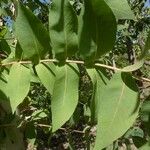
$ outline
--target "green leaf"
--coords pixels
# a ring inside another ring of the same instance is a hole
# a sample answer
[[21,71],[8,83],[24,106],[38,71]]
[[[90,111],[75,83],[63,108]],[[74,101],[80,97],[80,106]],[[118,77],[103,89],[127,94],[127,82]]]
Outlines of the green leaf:
[[122,71],[123,72],[130,72],[135,71],[139,69],[143,66],[144,62],[144,59],[140,59],[142,60],[137,60],[139,61],[135,62],[135,64],[131,65],[128,66],[123,68]]
[[0,7],[0,14],[3,15],[7,15],[7,13],[5,9]]
[[90,1],[85,0],[84,2],[84,6],[82,9],[82,11],[79,17],[79,52],[82,58],[87,61],[92,62],[99,58],[104,54],[105,54],[111,50],[113,48],[116,37],[116,21],[115,16],[114,16],[112,11],[111,10],[103,0],[97,1],[99,0],[88,0]]
[[91,122],[92,124],[96,124],[97,122],[97,118],[99,107],[100,92],[98,91],[101,91],[101,86],[98,86],[103,84],[102,77],[103,76],[100,76],[96,69],[87,69],[88,75],[90,76],[93,86],[93,94],[90,102],[91,116]]
[[7,92],[7,96],[9,97],[12,110],[12,112],[14,112],[16,108],[24,99],[27,95],[29,91],[30,85],[30,70],[24,66],[18,63],[14,63],[16,64],[13,64],[10,70],[9,77],[8,76]]
[[30,82],[36,83],[40,83],[41,82],[36,72],[34,67],[36,67],[31,64],[29,65],[30,73]]
[[150,30],[149,32],[145,46],[142,54],[141,59],[144,58],[150,59]]
[[5,100],[7,100],[7,95],[6,97],[7,94],[7,90],[6,92],[7,86],[7,80],[5,76],[5,72],[2,72],[0,76],[0,101]]
[[[138,105],[139,107],[138,100],[138,96],[136,84],[129,73],[125,73],[121,74],[122,73],[116,73],[110,81],[108,83],[103,77],[103,84],[98,85],[101,89],[102,90],[98,91],[100,94],[98,108],[99,106],[98,116],[97,135],[96,139],[95,150],[99,150],[104,148],[112,143],[124,134],[133,124],[138,114]],[[102,76],[100,72],[98,73]]]
[[36,132],[34,124],[34,122],[31,122],[26,125],[25,136],[27,139],[35,139],[36,137]]
[[37,17],[28,9],[24,6],[22,4],[18,3],[18,14],[15,25],[16,29],[15,28],[17,38],[19,41],[20,47],[21,47],[23,51],[23,55],[22,58],[25,59],[30,59],[35,63],[36,63],[40,60],[39,59],[44,57],[46,53],[50,51],[51,49],[50,44],[50,40],[48,32],[46,29]]
[[15,56],[16,60],[21,60],[23,56],[23,50],[19,42],[19,40],[16,45],[15,52]]
[[139,148],[139,150],[149,150],[150,148],[150,142],[147,142],[146,144]]
[[11,50],[7,42],[5,42],[7,41],[3,39],[1,40],[0,41],[0,50],[4,52],[5,54],[9,55],[11,52]]
[[54,87],[52,98],[51,106],[52,114],[52,118],[53,132],[60,128],[65,122],[69,120],[75,110],[76,107],[78,102],[78,93],[79,79],[78,68],[76,64],[71,64],[73,65],[67,65],[59,67],[59,66],[57,67],[56,72],[56,78],[55,82]]
[[148,113],[150,113],[150,101],[146,101],[142,104],[141,108],[141,112]]
[[133,137],[137,137],[144,138],[144,133],[142,129],[138,127],[134,127],[130,129],[126,132],[128,133],[125,133],[124,138],[128,139]]
[[135,17],[133,11],[131,11],[131,9],[129,5],[127,0],[104,0],[107,4],[112,10],[114,14],[117,19],[133,19],[134,21]]
[[46,88],[49,92],[51,94],[53,93],[53,89],[55,80],[55,65],[52,63],[40,63],[42,64],[38,64],[36,67],[36,70],[39,77],[41,81]]
[[0,39],[4,37],[5,36],[7,32],[7,28],[5,26],[1,26],[3,27],[0,27]]
[[77,17],[75,12],[73,9],[73,8],[68,0],[64,0],[60,1],[61,0],[56,0],[52,3],[49,15],[49,26],[50,36],[54,54],[56,58],[60,60],[64,60],[68,57],[73,55],[77,52],[78,48],[78,44],[77,29]]
[[147,98],[143,103],[141,107],[141,112],[140,116],[142,121],[145,122],[149,122],[150,120],[150,100],[149,102],[150,98],[148,96],[148,100]]

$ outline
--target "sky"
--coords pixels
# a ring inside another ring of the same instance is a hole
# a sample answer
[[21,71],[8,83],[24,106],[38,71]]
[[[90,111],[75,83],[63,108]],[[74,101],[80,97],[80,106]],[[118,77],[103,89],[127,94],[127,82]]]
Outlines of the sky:
[[[8,16],[6,17],[4,17],[5,23],[11,31],[12,28],[12,21],[10,17]],[[39,0],[40,2],[47,5],[52,3],[52,0]],[[146,8],[150,8],[150,0],[147,0],[144,6]],[[40,10],[35,10],[34,13],[35,15],[39,15],[38,14]],[[23,0],[23,2],[26,2],[28,0]]]
[[145,8],[146,7],[150,8],[150,0],[147,0],[145,4]]

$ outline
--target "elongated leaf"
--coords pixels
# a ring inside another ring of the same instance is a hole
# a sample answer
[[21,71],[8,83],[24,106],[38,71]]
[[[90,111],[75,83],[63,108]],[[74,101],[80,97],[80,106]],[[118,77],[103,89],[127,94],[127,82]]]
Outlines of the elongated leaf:
[[51,105],[52,113],[52,118],[53,132],[60,128],[71,116],[73,113],[77,105],[78,101],[78,92],[79,80],[78,69],[77,65],[73,64],[74,65],[66,65],[61,67],[57,67],[56,75],[56,79],[53,92]]
[[3,27],[0,26],[0,39],[4,37],[5,36],[7,32],[7,28],[4,26],[5,27],[1,26]]
[[99,0],[88,0],[90,1],[85,0],[84,2],[84,6],[82,10],[81,14],[79,17],[79,52],[82,58],[90,62],[94,61],[99,58],[104,54],[105,54],[111,50],[113,48],[116,37],[116,20],[111,10],[106,3],[102,0],[98,1]]
[[71,5],[68,0],[56,0],[52,3],[49,15],[49,21],[50,33],[51,41],[54,53],[58,59],[63,60],[67,58],[68,56],[72,56],[73,55],[77,52],[78,48],[77,28],[77,17]]
[[6,73],[2,72],[0,76],[0,101],[5,100],[7,100],[6,94],[7,96],[7,89],[6,91],[7,87],[7,80],[4,74]]
[[27,95],[29,91],[30,85],[30,70],[22,65],[18,63],[14,63],[16,64],[13,64],[10,70],[8,81],[7,88],[7,94],[10,100],[11,107],[13,112],[14,112],[16,108],[24,99]]
[[144,58],[150,59],[150,30],[149,32],[145,46],[142,54],[141,59]]
[[5,41],[7,40],[2,39],[4,40],[0,40],[0,50],[4,52],[5,54],[9,55],[11,52],[11,50],[7,42]]
[[[96,124],[97,122],[98,117],[97,119],[97,117],[99,108],[100,96],[101,87],[100,85],[104,84],[102,79],[102,75],[101,77],[96,70],[97,69],[87,69],[88,74],[90,77],[92,81],[93,85],[93,94],[90,102],[91,104],[90,103],[91,115],[91,122],[92,124]],[[106,77],[105,79],[107,80]]]
[[53,89],[55,80],[55,65],[52,63],[40,63],[42,64],[38,64],[36,67],[36,70],[39,77],[41,81],[46,88],[49,92],[51,94],[53,93]]
[[28,64],[28,66],[30,70],[30,82],[36,83],[40,83],[41,82],[36,72],[35,73],[35,69],[31,63],[29,66]]
[[107,4],[112,10],[115,15],[116,18],[119,19],[135,19],[133,12],[132,12],[127,0],[104,0]]
[[121,70],[124,72],[131,72],[137,70],[142,67],[144,63],[144,59],[140,59],[142,60],[137,60],[139,61],[135,62],[135,64],[125,67]]
[[133,124],[138,114],[138,98],[137,89],[136,85],[134,81],[131,77],[130,74],[124,73],[123,73],[121,77],[121,73],[116,73],[112,79],[108,82],[103,78],[104,82],[103,84],[97,86],[101,87],[100,94],[98,108],[99,106],[98,116],[97,135],[96,139],[95,150],[100,150],[111,144],[114,141],[123,135]]
[[48,32],[40,21],[40,20],[36,18],[30,10],[26,8],[22,4],[18,3],[18,14],[15,25],[16,29],[16,34],[17,38],[19,41],[20,47],[21,47],[23,51],[23,55],[22,58],[27,59],[33,59],[31,60],[37,63],[37,62],[40,58],[44,57],[44,56],[47,52],[51,50],[50,44],[50,40]]

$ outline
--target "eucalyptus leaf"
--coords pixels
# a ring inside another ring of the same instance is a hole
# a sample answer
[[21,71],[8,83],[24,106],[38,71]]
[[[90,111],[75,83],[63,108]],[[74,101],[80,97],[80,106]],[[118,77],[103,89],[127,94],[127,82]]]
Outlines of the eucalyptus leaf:
[[7,28],[4,26],[1,27],[0,25],[0,39],[4,37],[5,36],[7,32]]
[[1,41],[0,39],[0,50],[4,52],[5,54],[9,55],[11,52],[11,50],[6,40],[2,39]]
[[15,25],[16,36],[19,42],[21,49],[22,47],[23,53],[22,58],[25,59],[31,59],[34,63],[38,63],[39,59],[44,57],[46,53],[50,52],[51,51],[50,40],[48,32],[40,20],[28,9],[19,2],[18,3],[18,15],[16,20]]
[[55,65],[52,63],[40,63],[42,64],[38,64],[36,67],[36,71],[41,81],[46,88],[49,92],[51,95],[53,92],[54,85],[55,79]]
[[17,106],[21,103],[22,103],[22,102],[27,95],[29,91],[30,87],[30,70],[24,66],[18,63],[14,63],[16,64],[13,64],[10,70],[9,77],[8,76],[7,91],[7,96],[8,96],[10,100],[10,104],[12,109],[12,112],[14,112]]
[[68,57],[73,55],[77,52],[78,48],[78,44],[77,29],[78,25],[77,24],[77,17],[75,12],[72,6],[68,0],[55,0],[51,5],[50,11],[49,14],[49,28],[52,46],[53,48],[53,52],[56,58],[60,60],[64,60]]
[[141,59],[144,58],[150,59],[150,30],[149,32],[146,43],[144,47],[144,49],[142,54]]
[[[123,135],[133,124],[138,114],[138,110],[139,105],[138,98],[138,92],[135,81],[134,81],[129,73],[125,73],[121,74],[120,72],[117,72],[109,82],[103,78],[103,84],[97,85],[101,88],[99,96],[99,103],[98,108],[99,106],[98,116],[97,135],[96,139],[95,150],[99,150],[104,148],[112,143]],[[102,76],[100,72],[98,73]]]
[[79,52],[81,57],[85,60],[89,62],[93,62],[97,59],[98,59],[103,55],[110,51],[113,48],[116,37],[116,21],[115,17],[113,13],[106,3],[102,0],[98,1],[99,0],[88,0],[90,1],[84,0],[84,6],[82,9],[82,11],[79,17]]
[[6,97],[7,93],[7,89],[6,91],[7,87],[7,80],[4,74],[4,72],[2,72],[0,76],[0,101],[7,100],[7,95]]
[[60,128],[64,123],[66,123],[72,115],[78,103],[78,93],[79,79],[78,68],[76,64],[73,64],[71,65],[57,66],[56,71],[56,79],[54,84],[54,88],[52,96],[51,106],[52,114],[52,127],[53,132]]
[[130,19],[134,20],[135,18],[134,14],[129,5],[127,0],[104,0],[111,9],[112,10],[114,14],[117,19]]
[[128,66],[123,68],[122,71],[125,72],[130,72],[135,71],[139,69],[143,66],[144,62],[144,59],[140,59],[142,60],[137,60],[139,61],[135,62],[135,64],[131,65]]
[[[100,76],[100,75],[96,69],[92,68],[93,69],[87,69],[88,75],[90,76],[93,86],[93,93],[92,97],[90,101],[91,117],[91,123],[93,124],[97,124],[98,117],[97,119],[97,117],[99,108],[100,96],[101,93],[98,91],[101,91],[101,87],[100,85],[104,84],[103,80],[102,81],[102,76]],[[107,78],[103,76],[103,78],[105,78],[106,81],[107,79]]]

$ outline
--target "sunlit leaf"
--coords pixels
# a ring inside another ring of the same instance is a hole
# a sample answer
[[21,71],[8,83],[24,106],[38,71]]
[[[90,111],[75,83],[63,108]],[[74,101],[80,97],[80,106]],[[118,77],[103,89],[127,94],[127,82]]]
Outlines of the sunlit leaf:
[[130,72],[140,69],[143,65],[144,63],[144,59],[140,59],[142,60],[137,60],[139,61],[135,62],[135,64],[131,65],[128,66],[123,68],[122,71],[125,72]]
[[6,98],[7,92],[7,79],[4,74],[6,73],[4,72],[2,72],[0,76],[0,101],[7,100],[7,96]]
[[45,54],[51,50],[50,44],[50,40],[48,32],[39,19],[28,9],[24,6],[18,2],[18,15],[15,24],[15,29],[17,38],[19,41],[20,47],[22,48],[23,52],[22,58],[27,59],[33,59],[31,60],[35,63],[38,63],[39,59],[44,57]]
[[0,25],[0,39],[4,37],[7,32],[7,28],[5,26],[1,27]]
[[52,118],[53,132],[60,128],[66,121],[68,121],[71,116],[75,110],[76,107],[78,102],[78,92],[79,80],[78,69],[77,65],[73,64],[71,65],[67,65],[59,67],[59,66],[57,67],[56,72],[56,79],[52,96],[51,108],[52,112]]
[[129,5],[127,0],[104,0],[107,4],[112,10],[114,14],[117,19],[135,19],[133,11],[131,11],[131,9]]
[[[137,88],[135,82],[132,78],[130,74],[126,73],[120,74],[122,73],[116,73],[110,81],[108,83],[103,77],[103,84],[98,85],[100,89],[101,88],[99,96],[99,101],[98,108],[99,106],[98,116],[97,135],[96,139],[95,150],[103,149],[104,148],[112,143],[124,134],[133,124],[138,114],[138,108],[139,104],[138,103],[138,99]],[[103,74],[99,72],[99,74],[102,78]]]
[[55,80],[55,65],[52,63],[40,63],[42,64],[38,64],[36,67],[36,70],[39,77],[42,83],[50,93],[51,94],[53,93],[53,89]]
[[7,96],[9,97],[12,110],[12,112],[14,112],[17,106],[21,103],[22,103],[22,102],[27,95],[29,91],[30,85],[30,70],[24,66],[18,63],[14,63],[16,64],[13,64],[10,70],[9,77],[8,76],[7,92]]

